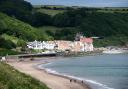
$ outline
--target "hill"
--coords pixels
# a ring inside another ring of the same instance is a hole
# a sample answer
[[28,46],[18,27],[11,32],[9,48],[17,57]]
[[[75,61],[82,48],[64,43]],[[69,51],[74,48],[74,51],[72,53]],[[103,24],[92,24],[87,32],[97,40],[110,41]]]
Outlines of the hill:
[[18,20],[14,18],[8,16],[2,13],[0,13],[0,26],[1,24],[0,29],[0,34],[4,34],[5,33],[9,35],[11,35],[24,40],[26,41],[39,40],[49,40],[50,38],[50,36],[49,36],[44,32],[39,31],[38,29],[33,27],[28,24]]
[[33,6],[28,2],[25,0],[0,0],[0,12],[4,13],[12,17],[15,17],[17,19],[27,23],[33,26],[48,25],[52,24],[51,23],[51,16],[47,15],[48,14],[38,12],[34,10]]
[[[57,27],[59,27],[60,30],[56,30],[55,27],[51,28],[50,27],[48,31],[46,32],[51,34],[54,38],[60,40],[58,39],[65,40],[74,40],[75,34],[79,32],[81,32],[85,35],[84,36],[90,37],[91,36],[95,36],[104,37],[105,39],[98,41],[96,40],[97,43],[95,43],[97,47],[98,45],[101,46],[118,45],[124,45],[128,43],[128,40],[126,40],[128,37],[128,14],[126,13],[116,13],[118,12],[109,13],[99,12],[91,11],[89,10],[88,12],[86,8],[80,8],[82,9],[69,10],[65,12],[57,14],[53,17],[53,25]],[[51,32],[50,30],[51,29]]]
[[42,83],[35,79],[34,79],[31,77],[22,73],[21,73],[13,68],[7,64],[3,63],[0,62],[0,89],[49,89],[46,85]]
[[[118,38],[118,36],[123,36],[124,38],[128,36],[128,13],[127,15],[128,8],[92,8],[72,6],[73,7],[51,5],[32,6],[31,4],[24,0],[0,0],[0,11],[9,15],[10,16],[0,13],[0,26],[1,24],[0,30],[0,34],[7,34],[6,37],[3,37],[4,39],[10,37],[11,39],[15,39],[13,41],[16,45],[16,39],[14,37],[18,38],[18,40],[30,41],[35,40],[54,40],[52,39],[61,40],[74,40],[75,34],[81,32],[86,36],[88,37],[93,36],[97,36],[106,38],[106,40],[110,39],[114,36]],[[107,45],[111,44],[110,43],[109,41]],[[35,28],[36,27],[40,28],[39,29]],[[34,26],[36,26],[35,27],[31,27]]]
[[[75,9],[67,10],[66,12],[60,13],[57,14],[52,17],[53,19],[52,21],[53,25],[49,27],[50,26],[46,26],[40,27],[39,28],[44,31],[50,35],[54,37],[54,39],[63,40],[74,40],[75,34],[79,32],[81,32],[85,35],[84,36],[90,37],[91,36],[95,36],[104,37],[105,39],[96,40],[95,42],[95,46],[101,46],[118,45],[124,45],[128,43],[128,40],[126,40],[128,37],[128,17],[127,10],[128,8],[88,8],[79,8]],[[51,7],[46,10],[52,11],[49,9],[54,7]],[[48,5],[47,7],[49,7]],[[44,7],[43,8],[44,10]]]
[[0,13],[0,42],[1,40],[0,45],[0,55],[5,55],[9,54],[11,55],[20,53],[12,50],[9,50],[17,47],[23,47],[20,50],[26,46],[26,42],[30,41],[39,40],[49,40],[53,39],[53,37],[48,35],[45,31],[40,31],[39,29],[35,28],[28,24],[18,20],[13,17],[10,17],[2,13]]
[[90,12],[91,11],[86,11],[86,9],[82,8],[83,9],[76,10],[72,10],[65,12],[61,14],[61,13],[54,16],[53,24],[56,26],[61,27],[75,27],[77,28],[77,32],[82,32],[87,36],[110,36],[118,34],[121,34],[128,35],[128,30],[127,32],[128,26],[128,14],[126,13],[101,13],[92,11]]

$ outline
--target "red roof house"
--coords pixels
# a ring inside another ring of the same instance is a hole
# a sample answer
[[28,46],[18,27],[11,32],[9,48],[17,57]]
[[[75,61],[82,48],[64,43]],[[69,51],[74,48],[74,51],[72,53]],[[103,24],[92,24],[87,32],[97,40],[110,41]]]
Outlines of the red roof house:
[[87,43],[93,43],[93,39],[91,38],[80,38],[80,42]]

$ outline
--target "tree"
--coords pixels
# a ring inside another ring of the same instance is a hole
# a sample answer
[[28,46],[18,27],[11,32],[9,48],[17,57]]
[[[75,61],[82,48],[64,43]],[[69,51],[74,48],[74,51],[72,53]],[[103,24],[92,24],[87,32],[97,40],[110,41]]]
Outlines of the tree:
[[0,48],[4,48],[9,49],[17,47],[16,46],[13,42],[9,40],[5,40],[4,38],[0,37]]
[[35,13],[34,13],[32,17],[32,21],[31,21],[33,26],[37,26],[37,27],[45,25],[51,25],[52,21],[52,19],[50,15],[39,13],[41,12],[37,12]]

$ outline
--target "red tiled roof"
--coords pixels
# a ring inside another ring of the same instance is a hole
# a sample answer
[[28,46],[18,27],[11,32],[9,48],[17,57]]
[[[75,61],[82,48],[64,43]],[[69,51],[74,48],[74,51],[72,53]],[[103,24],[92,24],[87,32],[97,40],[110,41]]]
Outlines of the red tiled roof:
[[93,41],[93,39],[91,38],[80,38],[80,42],[92,43]]

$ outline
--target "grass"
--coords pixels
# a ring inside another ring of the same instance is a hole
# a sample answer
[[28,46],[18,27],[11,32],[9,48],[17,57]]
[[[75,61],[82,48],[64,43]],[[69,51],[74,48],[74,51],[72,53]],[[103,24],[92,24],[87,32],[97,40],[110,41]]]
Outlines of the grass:
[[53,10],[43,9],[39,9],[36,11],[43,13],[53,16],[59,13],[62,13],[66,10]]
[[15,44],[17,44],[19,40],[22,41],[24,41],[25,43],[25,41],[16,37],[5,34],[3,34],[0,36],[6,40],[10,40]]
[[19,72],[19,71],[16,70],[12,67],[7,64],[0,62],[0,89],[49,89],[46,85],[35,79],[29,76]]
[[34,39],[39,40],[49,40],[48,35],[45,33],[40,32],[37,28],[35,28],[28,24],[16,19],[12,17],[10,17],[2,13],[0,13],[0,22],[2,30],[3,31],[1,31],[1,28],[0,31],[2,32],[4,32],[5,32],[10,35],[12,35],[16,37],[27,41],[27,40],[31,41],[32,40],[36,40]]
[[35,8],[39,8],[43,6],[46,6],[52,8],[54,7],[59,8],[64,8],[68,6],[60,5],[34,5]]
[[39,9],[36,11],[43,13],[53,16],[60,13],[62,13],[66,10],[53,10],[43,9]]

